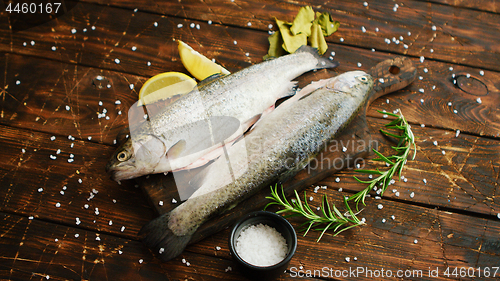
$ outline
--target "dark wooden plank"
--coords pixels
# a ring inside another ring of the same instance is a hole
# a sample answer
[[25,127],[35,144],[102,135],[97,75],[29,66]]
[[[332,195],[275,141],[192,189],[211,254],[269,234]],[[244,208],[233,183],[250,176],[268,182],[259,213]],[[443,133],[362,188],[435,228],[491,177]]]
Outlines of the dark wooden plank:
[[[234,267],[233,261],[188,252],[167,264],[154,259],[140,242],[99,233],[28,218],[10,214],[0,213],[0,243],[1,247],[0,268],[0,278],[4,280],[182,280],[186,279],[205,280],[241,280],[242,276],[236,270],[226,271],[229,267]],[[186,263],[181,262],[184,258]]]
[[[255,31],[249,34],[238,29],[172,17],[84,3],[78,3],[75,7],[55,21],[14,33],[10,31],[7,17],[0,18],[0,51],[47,58],[74,64],[83,65],[146,76],[151,76],[168,71],[185,71],[178,57],[177,43],[173,39],[183,40],[191,44],[195,43],[198,51],[218,61],[222,56],[229,57],[224,62],[224,66],[230,70],[239,69],[256,61],[261,61],[267,47],[267,38],[263,32]],[[189,27],[192,22],[199,25],[200,29]],[[264,52],[256,54],[256,47]],[[252,36],[258,33],[262,36]],[[235,46],[234,41],[240,43]]]
[[[419,1],[402,1],[395,3],[391,0],[373,1],[366,7],[359,1],[326,2],[322,1],[195,1],[170,2],[145,1],[138,3],[133,1],[111,0],[89,0],[92,2],[141,10],[168,15],[205,21],[209,20],[226,25],[237,25],[241,27],[268,30],[268,25],[273,23],[274,17],[291,21],[301,6],[310,5],[321,11],[329,11],[335,20],[339,20],[341,24],[339,32],[326,39],[330,42],[387,51],[399,54],[431,58],[488,69],[499,70],[499,51],[496,47],[500,28],[500,15],[479,11]],[[385,40],[399,39],[400,35],[404,37],[400,44],[387,44]],[[396,12],[393,11],[395,4],[399,5]],[[362,26],[366,27],[366,32],[362,32]],[[404,48],[405,43],[409,48]]]
[[1,64],[0,70],[4,75],[1,105],[0,122],[6,125],[50,133],[65,138],[70,135],[79,140],[83,139],[101,143],[112,144],[117,134],[128,122],[128,110],[137,99],[137,89],[130,90],[130,83],[140,89],[145,78],[121,73],[51,61],[4,53],[0,57]]
[[[353,229],[336,236],[327,233],[320,242],[316,242],[319,232],[311,232],[305,237],[300,236],[305,232],[298,232],[299,242],[296,256],[292,259],[289,270],[293,266],[296,273],[302,265],[304,270],[321,270],[324,266],[335,271],[360,267],[374,271],[389,270],[396,276],[398,270],[422,271],[423,278],[405,278],[405,280],[435,280],[428,275],[428,268],[439,268],[440,275],[438,279],[447,279],[443,274],[447,267],[476,267],[496,266],[499,261],[499,245],[496,233],[500,230],[500,221],[495,218],[480,218],[406,204],[390,200],[367,199],[367,207],[358,215],[366,219],[366,226]],[[188,247],[187,251],[219,257],[229,257],[227,245],[230,230],[226,230]],[[338,206],[342,206],[342,196],[347,196],[352,193],[340,192],[332,186],[314,193],[314,185],[306,190],[308,196],[313,196],[312,206],[319,206],[321,196],[327,194],[331,201]],[[300,229],[301,219],[295,218],[290,220],[296,229]],[[360,274],[359,278],[368,279],[365,274]],[[214,247],[216,246],[222,247],[218,252]],[[352,280],[352,278],[339,278],[345,280]],[[379,203],[384,207],[379,210]]]
[[474,9],[495,13],[499,13],[500,11],[500,3],[497,2],[499,1],[491,0],[470,1],[464,0],[433,0],[427,1],[429,0],[425,0],[423,1],[437,3],[453,6],[456,7]]
[[[40,219],[52,221],[59,224],[74,226],[131,238],[136,238],[137,231],[154,215],[140,189],[135,187],[132,181],[119,186],[105,173],[105,164],[113,151],[112,147],[106,146],[85,141],[72,141],[62,137],[57,137],[52,142],[51,135],[12,128],[0,125],[0,141],[2,149],[2,161],[0,165],[0,211],[19,214],[25,217],[32,216]],[[70,164],[67,159],[75,159]]]

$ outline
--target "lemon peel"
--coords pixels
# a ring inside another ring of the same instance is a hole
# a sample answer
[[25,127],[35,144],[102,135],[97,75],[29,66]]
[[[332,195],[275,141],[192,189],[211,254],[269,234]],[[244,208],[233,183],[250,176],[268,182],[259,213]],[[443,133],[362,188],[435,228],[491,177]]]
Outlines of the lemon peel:
[[178,44],[179,54],[182,62],[184,66],[192,76],[201,81],[210,76],[220,73],[227,75],[231,73],[220,65],[216,63],[209,59],[205,56],[196,51],[191,47],[187,44],[180,40],[177,40]]
[[163,100],[179,95],[183,95],[193,90],[197,85],[196,81],[186,74],[178,72],[166,72],[154,76],[147,80],[142,87],[139,93],[139,98],[138,106],[151,104],[158,101]]

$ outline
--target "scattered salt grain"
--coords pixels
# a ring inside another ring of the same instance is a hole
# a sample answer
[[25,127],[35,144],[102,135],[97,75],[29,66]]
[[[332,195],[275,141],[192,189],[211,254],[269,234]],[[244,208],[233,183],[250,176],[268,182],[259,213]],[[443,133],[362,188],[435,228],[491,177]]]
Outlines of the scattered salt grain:
[[357,64],[358,67],[361,67],[362,65],[359,61]]
[[57,138],[55,136],[51,136],[50,140],[53,141]]
[[345,261],[348,262],[350,262],[350,257],[345,257]]
[[148,66],[151,66],[151,62],[149,60],[147,63]]
[[340,182],[340,178],[338,177],[337,176],[335,180],[337,183]]
[[137,47],[136,46],[132,46],[131,49],[132,51],[136,51],[137,49]]
[[379,82],[382,83],[384,83],[384,79],[383,78],[379,78]]
[[412,192],[410,194],[410,198],[414,198],[415,194],[416,193]]
[[442,149],[442,154],[445,155],[447,153],[443,150]]
[[174,204],[178,203],[177,202],[177,201],[174,197],[171,202]]
[[458,137],[460,133],[460,130],[456,130],[456,134],[455,137]]
[[121,255],[123,252],[120,250],[118,250],[118,253]]
[[423,56],[420,57],[420,62],[423,63],[425,59],[425,57]]
[[78,238],[79,236],[79,234],[77,232],[74,236],[76,237],[74,238]]
[[382,223],[386,223],[386,219],[384,218],[380,221],[382,221]]
[[363,26],[362,25],[361,29],[364,34],[366,32],[366,28]]
[[108,223],[108,224],[110,227],[113,223],[111,219]]
[[346,152],[347,150],[346,146],[345,148],[344,146],[342,149],[343,152]]
[[143,259],[139,259],[139,263],[142,264],[143,263]]
[[479,97],[476,99],[477,103],[481,104],[482,102],[481,98]]
[[65,193],[65,192],[61,190],[60,193],[62,195],[66,194]]
[[56,46],[52,46],[51,49],[52,51],[56,51],[57,49],[57,47]]
[[455,113],[456,115],[458,112],[456,109],[452,111]]
[[125,228],[125,226],[122,226],[120,230],[122,232],[124,232]]
[[484,76],[484,71],[482,70],[480,70],[479,73],[481,76]]
[[230,266],[229,266],[225,269],[225,273],[226,272],[232,271],[232,267]]
[[221,247],[220,246],[216,246],[215,248],[217,251],[221,250]]
[[188,266],[190,266],[190,262],[186,262],[186,266],[190,267]]
[[159,25],[157,24],[159,23],[155,22],[152,24],[156,27]]
[[383,209],[383,205],[381,204],[380,204],[376,207],[380,210]]
[[236,252],[242,259],[251,264],[259,266],[268,266],[276,264],[285,258],[288,249],[285,238],[275,229],[267,225],[257,224],[249,227],[242,231],[236,242]]
[[500,213],[497,213],[497,218],[500,219]]
[[95,240],[98,241],[100,241],[101,240],[99,236],[96,236]]
[[362,4],[366,7],[368,7],[369,3],[368,5],[368,1],[367,3],[366,1]]
[[164,202],[163,204],[163,201],[160,200],[158,204],[160,205],[158,206],[163,206]]
[[53,155],[48,156],[51,158],[49,159],[56,160],[57,157]]
[[84,208],[87,209],[89,208],[89,205],[88,204],[84,204]]
[[29,220],[33,220],[35,218],[33,216],[29,216],[28,218]]
[[313,201],[314,198],[312,197],[314,196],[310,196],[309,201]]
[[55,207],[59,208],[61,205],[58,201],[55,205]]
[[395,216],[393,214],[391,217],[392,220],[395,220]]
[[414,244],[417,244],[418,242],[418,240],[416,238],[414,241]]
[[340,40],[340,42],[344,42],[344,38],[341,37]]
[[116,58],[114,59],[116,60],[114,60],[116,64],[119,64],[120,63],[120,59]]
[[438,28],[434,25],[430,28],[434,31],[438,30],[436,29]]
[[199,24],[196,24],[196,29],[200,30],[200,28],[201,28]]
[[163,247],[159,249],[159,254],[162,254],[164,252],[164,248]]
[[234,45],[237,45],[237,41],[235,39],[233,42]]
[[134,89],[134,84],[130,84],[129,87],[131,90]]
[[424,184],[427,184],[427,180],[424,178],[423,180]]
[[78,31],[74,28],[72,30],[71,28],[71,33],[74,34]]

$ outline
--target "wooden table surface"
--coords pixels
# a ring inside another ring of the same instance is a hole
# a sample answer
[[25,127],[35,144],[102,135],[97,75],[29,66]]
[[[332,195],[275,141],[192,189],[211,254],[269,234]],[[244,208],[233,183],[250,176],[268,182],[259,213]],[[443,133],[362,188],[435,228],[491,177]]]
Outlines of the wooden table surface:
[[[482,280],[500,276],[500,200],[499,196],[500,143],[500,4],[494,0],[470,1],[432,0],[327,1],[245,0],[167,1],[85,0],[76,3],[65,1],[68,11],[57,19],[17,32],[13,21],[5,10],[0,16],[0,158],[0,280],[243,280],[229,254],[227,229],[188,247],[178,258],[162,264],[145,248],[136,235],[140,228],[158,214],[134,181],[126,181],[119,185],[110,179],[104,168],[115,148],[115,136],[128,125],[127,110],[137,100],[139,89],[149,77],[165,71],[187,72],[179,59],[176,40],[180,39],[233,72],[261,61],[268,49],[268,30],[275,30],[274,17],[291,21],[301,6],[310,5],[317,11],[328,11],[340,24],[339,30],[328,38],[328,56],[334,54],[340,65],[332,74],[358,69],[367,70],[382,60],[398,55],[410,56],[418,70],[416,81],[407,88],[376,100],[368,109],[368,121],[373,138],[379,141],[380,149],[388,154],[391,142],[377,132],[387,121],[375,110],[401,110],[411,124],[416,137],[417,159],[408,162],[403,174],[408,181],[395,181],[381,199],[369,198],[361,215],[367,224],[335,236],[327,234],[317,243],[318,233],[299,234],[298,249],[283,280],[310,273],[310,280],[326,279],[343,280],[366,279],[410,279],[414,280],[469,279],[473,273]],[[304,189],[315,198],[311,203],[315,207],[323,193],[335,202],[365,187],[353,180],[354,170],[344,170]],[[165,198],[165,207],[174,208],[171,198]],[[317,185],[328,187],[316,193],[312,192]],[[377,167],[374,162],[367,160],[367,168]],[[299,228],[300,221],[293,220],[294,227]]]

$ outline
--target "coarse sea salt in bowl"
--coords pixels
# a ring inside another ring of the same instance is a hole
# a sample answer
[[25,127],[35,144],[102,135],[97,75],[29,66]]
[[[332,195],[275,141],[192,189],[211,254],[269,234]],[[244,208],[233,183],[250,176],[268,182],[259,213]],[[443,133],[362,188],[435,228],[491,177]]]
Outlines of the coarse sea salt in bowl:
[[294,229],[290,223],[283,217],[274,213],[266,211],[258,211],[247,214],[236,223],[232,230],[229,240],[229,249],[240,270],[244,272],[246,276],[253,278],[264,279],[272,279],[278,276],[285,271],[297,247],[297,237]]

